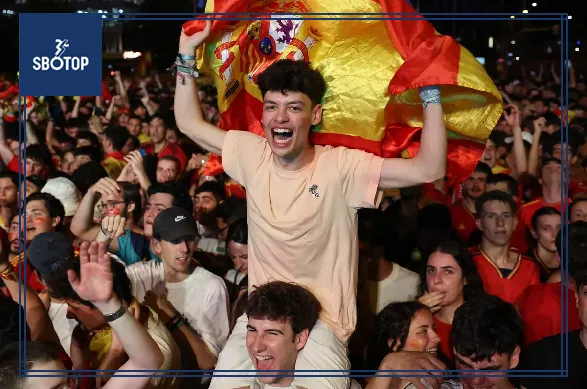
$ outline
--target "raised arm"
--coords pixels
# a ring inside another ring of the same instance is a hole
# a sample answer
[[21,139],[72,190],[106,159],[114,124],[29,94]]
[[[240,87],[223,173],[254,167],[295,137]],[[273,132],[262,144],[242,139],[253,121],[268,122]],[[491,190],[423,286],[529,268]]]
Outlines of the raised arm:
[[0,107],[0,157],[4,163],[4,164],[8,165],[8,163],[14,158],[14,154],[6,142],[5,135],[4,126],[4,122],[2,116],[2,110]]
[[[100,225],[95,223],[93,219],[94,208],[101,195],[113,195],[121,190],[117,182],[110,178],[106,177],[101,179],[91,187],[83,198],[72,220],[70,230],[75,236],[85,241],[90,242],[96,240],[101,242],[110,241],[109,237],[104,234]],[[119,250],[117,239],[112,239],[109,245],[110,250],[117,252]]]
[[521,127],[520,126],[520,112],[516,105],[509,105],[505,107],[504,117],[512,129],[513,139],[513,150],[515,158],[517,178],[518,178],[523,174],[527,172],[528,168],[526,152],[524,147]]
[[440,90],[436,87],[428,87],[420,89],[420,96],[425,105],[424,112],[424,123],[421,136],[420,147],[416,156],[412,159],[392,158],[385,159],[381,173],[379,184],[380,189],[403,188],[436,181],[444,177],[446,173],[447,145],[447,138],[442,108],[440,101]]
[[[146,386],[155,372],[147,373],[139,373],[135,370],[157,370],[163,364],[164,358],[156,343],[146,330],[127,309],[113,292],[113,276],[111,270],[111,260],[106,251],[105,245],[94,242],[90,245],[84,241],[80,248],[80,275],[71,270],[68,273],[68,279],[76,293],[83,299],[92,303],[107,319],[111,328],[128,356],[128,361],[120,367],[115,375],[103,388],[108,389],[140,389]],[[134,377],[124,377],[130,369],[128,374]],[[142,377],[136,377],[137,374],[142,374]]]
[[[194,77],[184,76],[178,73],[176,83],[174,106],[175,119],[179,130],[206,150],[216,154],[221,155],[223,145],[226,132],[209,123],[204,119],[198,93],[197,83]],[[207,20],[205,29],[189,37],[182,31],[180,38],[179,50],[179,54],[183,55],[188,66],[194,66],[195,62],[195,51],[206,39],[210,33],[211,22]]]

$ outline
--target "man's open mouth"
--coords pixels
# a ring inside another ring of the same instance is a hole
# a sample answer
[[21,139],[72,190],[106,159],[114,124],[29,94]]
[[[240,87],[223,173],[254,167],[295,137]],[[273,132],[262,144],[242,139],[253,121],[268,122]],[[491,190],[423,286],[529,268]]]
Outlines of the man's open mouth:
[[285,128],[276,128],[272,129],[272,135],[275,143],[279,145],[284,145],[288,143],[289,143],[293,136],[293,131],[289,129]]

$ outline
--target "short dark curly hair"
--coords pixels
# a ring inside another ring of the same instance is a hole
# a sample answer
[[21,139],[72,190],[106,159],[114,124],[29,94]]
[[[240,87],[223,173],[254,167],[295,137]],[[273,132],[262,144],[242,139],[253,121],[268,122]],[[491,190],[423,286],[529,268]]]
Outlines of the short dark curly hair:
[[147,193],[149,197],[155,194],[160,193],[170,194],[173,198],[172,202],[172,206],[180,207],[190,212],[194,211],[193,210],[193,201],[187,189],[183,186],[179,184],[172,182],[168,182],[162,183],[154,182],[148,189]]
[[[369,342],[366,362],[366,366],[370,369],[377,370],[386,355],[395,351],[401,351],[405,345],[409,332],[410,324],[417,312],[429,309],[424,305],[417,301],[409,301],[407,302],[397,302],[388,304],[377,316],[373,327],[375,331]],[[391,345],[388,343],[391,339]]]
[[60,219],[59,223],[55,227],[55,231],[60,231],[63,227],[63,221],[65,216],[65,212],[64,207],[61,201],[49,193],[43,192],[36,192],[29,195],[26,199],[27,204],[33,201],[42,201],[49,214],[49,218],[54,218],[59,217]]
[[311,330],[317,322],[321,309],[321,305],[314,295],[302,286],[281,281],[274,281],[265,284],[255,289],[249,296],[245,312],[247,317],[262,320],[280,321],[287,320],[291,325],[294,335],[301,333],[305,329]]
[[513,305],[493,295],[486,295],[470,301],[466,301],[455,311],[451,336],[455,351],[463,357],[470,358],[475,362],[490,360],[496,354],[512,354],[517,347],[521,347],[524,343],[523,321]]
[[312,69],[309,63],[287,59],[283,59],[274,63],[259,75],[257,83],[261,91],[263,98],[268,91],[280,91],[285,94],[287,92],[299,92],[308,96],[314,106],[320,104],[325,93],[326,89],[326,82],[319,71]]

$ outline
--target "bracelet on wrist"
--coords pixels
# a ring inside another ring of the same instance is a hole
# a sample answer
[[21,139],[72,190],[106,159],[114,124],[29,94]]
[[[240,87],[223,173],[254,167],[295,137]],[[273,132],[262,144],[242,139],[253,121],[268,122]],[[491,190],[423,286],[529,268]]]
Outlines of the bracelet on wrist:
[[0,277],[4,280],[16,282],[18,281],[18,277],[12,264],[8,263],[8,266],[0,271]]
[[128,307],[126,303],[123,300],[120,308],[113,312],[108,314],[103,314],[103,316],[107,322],[112,322],[118,319],[124,315],[127,311]]

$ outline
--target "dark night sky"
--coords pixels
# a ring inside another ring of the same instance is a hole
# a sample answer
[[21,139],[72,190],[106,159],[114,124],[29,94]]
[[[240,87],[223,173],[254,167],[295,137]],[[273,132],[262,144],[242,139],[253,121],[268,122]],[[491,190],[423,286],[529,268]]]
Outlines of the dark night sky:
[[[507,48],[502,45],[502,50],[508,51],[517,50],[516,55],[526,58],[542,56],[546,40],[550,38],[549,33],[515,34],[523,28],[533,28],[548,27],[557,22],[546,22],[522,21],[518,19],[509,23],[502,21],[432,21],[438,32],[460,38],[460,43],[478,56],[493,57],[498,55],[495,51],[488,48],[488,37],[493,36],[497,44],[501,43],[507,46],[512,39],[516,40],[517,46]],[[574,16],[569,26],[569,40],[573,45],[569,56],[577,60],[580,53],[573,51],[577,41],[587,41],[587,36],[579,8],[581,1],[559,0],[536,0],[537,8],[530,5],[535,1],[529,0],[411,0],[412,5],[418,8],[423,13],[462,12],[470,13],[489,12],[520,12],[524,9],[534,12],[567,12]],[[177,43],[178,32],[182,21],[167,22],[163,21],[130,21],[124,23],[124,49],[129,50],[142,50],[150,48],[161,57],[172,60]],[[139,12],[191,12],[199,0],[145,0]],[[13,70],[17,64],[17,39],[8,39],[3,41],[3,54],[7,54],[0,62],[0,71]],[[55,6],[55,0],[28,0],[28,4],[22,12],[68,12],[67,4]],[[9,37],[18,35],[16,15],[8,18],[0,13],[0,36]],[[16,9],[15,0],[0,0],[0,9]],[[107,8],[115,6],[111,1],[105,2],[95,0],[87,3]],[[534,48],[538,53],[531,53],[528,48]]]

